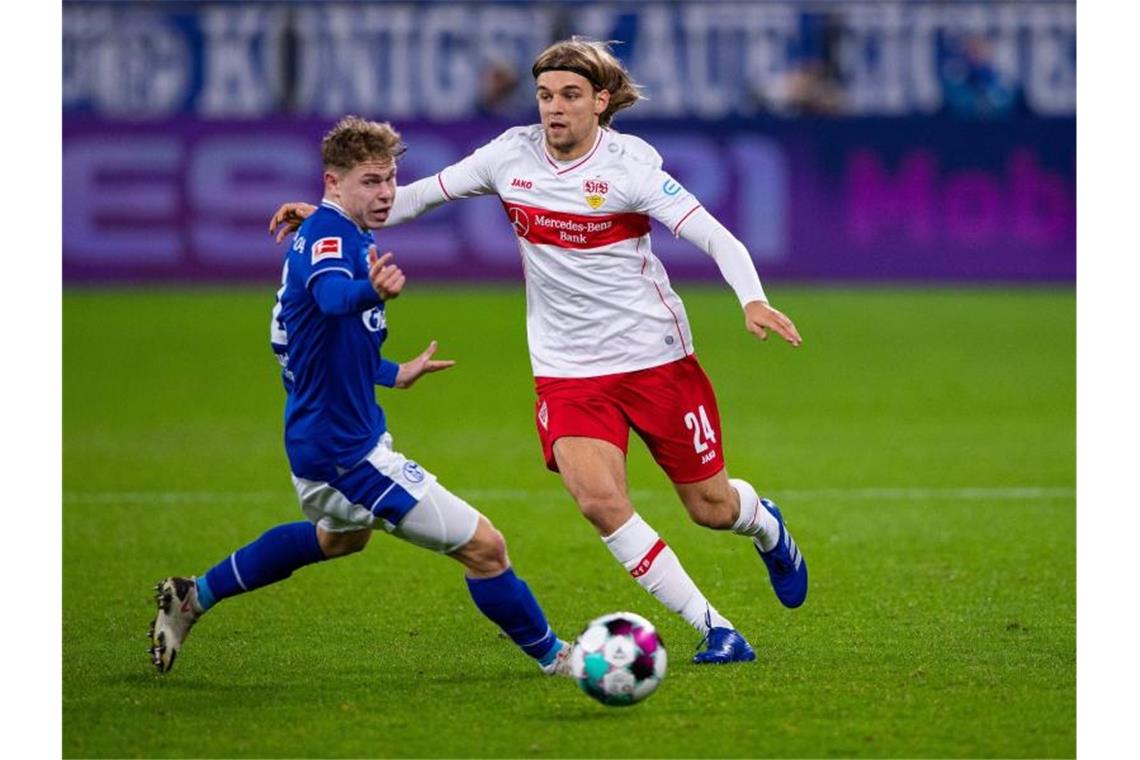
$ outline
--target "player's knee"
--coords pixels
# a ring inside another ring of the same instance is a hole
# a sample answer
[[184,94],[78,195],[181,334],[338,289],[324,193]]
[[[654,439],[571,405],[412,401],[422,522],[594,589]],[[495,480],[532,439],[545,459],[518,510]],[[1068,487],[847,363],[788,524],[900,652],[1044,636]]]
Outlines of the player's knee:
[[485,518],[481,518],[479,527],[469,543],[462,548],[460,557],[466,567],[476,575],[493,575],[505,571],[509,566],[506,543],[502,534]]
[[606,519],[611,515],[618,511],[618,505],[616,500],[604,498],[592,497],[578,499],[578,505],[581,513],[589,520],[595,524]]
[[363,550],[371,536],[371,530],[361,530],[345,532],[330,532],[318,528],[318,542],[322,551],[328,559],[346,556]]
[[576,495],[576,500],[582,514],[604,534],[611,532],[621,525],[632,516],[633,509],[628,497],[619,493],[592,493]]

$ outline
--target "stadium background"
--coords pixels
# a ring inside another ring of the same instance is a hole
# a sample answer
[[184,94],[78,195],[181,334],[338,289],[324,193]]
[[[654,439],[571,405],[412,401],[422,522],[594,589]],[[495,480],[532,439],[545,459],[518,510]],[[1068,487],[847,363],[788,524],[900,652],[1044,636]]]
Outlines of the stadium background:
[[[650,99],[620,116],[615,126],[644,135],[667,157],[669,170],[750,247],[764,278],[787,279],[1072,281],[1075,275],[1075,12],[1072,3],[419,3],[169,3],[65,3],[63,61],[64,268],[66,281],[272,278],[278,268],[276,251],[264,233],[265,214],[283,199],[318,198],[320,169],[312,145],[337,116],[353,112],[392,120],[405,133],[409,149],[401,171],[405,181],[438,171],[511,125],[535,121],[528,63],[549,40],[570,32],[613,40]],[[447,207],[424,224],[388,230],[384,238],[414,276],[514,278],[519,272],[511,228],[485,221],[501,211],[493,198]],[[654,243],[675,277],[713,277],[716,268],[664,234]]]
[[[913,2],[63,3],[62,88],[64,363],[63,747],[65,756],[466,755],[1073,756],[1075,749],[1075,526],[1076,16],[1073,2]],[[630,717],[599,713],[570,690],[524,680],[523,665],[476,619],[448,567],[391,542],[226,606],[196,631],[178,671],[163,682],[145,671],[146,588],[168,572],[197,572],[270,525],[296,517],[280,447],[280,388],[264,334],[282,257],[264,227],[279,202],[320,196],[317,139],[344,112],[392,120],[408,143],[401,181],[431,174],[511,125],[535,121],[528,63],[548,41],[572,33],[612,40],[650,99],[617,117],[615,128],[647,137],[665,157],[665,166],[749,247],[773,302],[796,320],[807,341],[801,351],[752,343],[712,262],[655,224],[654,246],[688,305],[699,353],[719,392],[730,461],[796,511],[793,526],[813,568],[813,599],[791,619],[758,594],[755,558],[687,525],[665,481],[635,445],[629,463],[634,497],[712,598],[759,641],[770,682],[749,672],[694,673],[683,665],[692,636],[621,576],[539,461],[532,428],[517,248],[496,199],[457,202],[379,236],[410,276],[390,344],[399,359],[436,337],[459,368],[384,402],[401,443],[495,519],[555,623],[571,630],[593,615],[628,606],[660,623],[674,664],[662,691]],[[364,592],[370,636],[364,657],[334,633],[362,616],[355,595]],[[138,515],[178,522],[183,536],[175,547]],[[109,605],[82,593],[92,580],[120,591]],[[780,714],[757,722],[757,706],[775,704]],[[715,731],[691,716],[716,709]]]

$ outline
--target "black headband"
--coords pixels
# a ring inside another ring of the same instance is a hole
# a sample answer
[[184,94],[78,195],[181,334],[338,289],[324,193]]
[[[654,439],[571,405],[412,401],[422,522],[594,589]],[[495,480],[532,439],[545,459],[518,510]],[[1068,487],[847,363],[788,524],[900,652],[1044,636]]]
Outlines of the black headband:
[[536,81],[540,74],[549,71],[566,71],[578,74],[590,82],[593,87],[598,90],[606,89],[599,84],[588,70],[582,67],[571,65],[552,65],[539,68],[536,64],[532,69],[532,74]]

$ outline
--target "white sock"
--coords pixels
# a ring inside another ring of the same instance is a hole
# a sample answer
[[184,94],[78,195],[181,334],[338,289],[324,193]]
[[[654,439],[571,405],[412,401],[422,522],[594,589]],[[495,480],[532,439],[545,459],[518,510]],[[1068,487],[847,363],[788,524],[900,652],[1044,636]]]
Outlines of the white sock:
[[734,533],[754,537],[761,551],[769,551],[777,545],[780,531],[779,524],[774,515],[761,505],[758,494],[748,482],[740,479],[730,479],[729,483],[740,494],[740,514],[732,529]]
[[638,583],[671,610],[679,614],[702,635],[707,633],[710,626],[734,628],[733,624],[717,612],[708,602],[682,567],[674,552],[636,512],[623,526],[603,540],[613,555],[634,578]]

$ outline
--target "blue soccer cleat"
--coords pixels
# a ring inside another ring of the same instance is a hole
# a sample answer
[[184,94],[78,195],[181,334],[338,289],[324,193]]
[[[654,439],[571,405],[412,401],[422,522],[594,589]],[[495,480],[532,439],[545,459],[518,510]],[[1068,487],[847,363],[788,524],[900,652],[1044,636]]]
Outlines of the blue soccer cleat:
[[756,654],[745,638],[736,630],[723,627],[714,627],[709,630],[703,643],[707,643],[706,649],[695,654],[692,661],[697,664],[725,664],[735,662],[746,662],[756,660]]
[[772,501],[762,498],[761,503],[778,521],[780,528],[780,535],[775,547],[766,552],[762,550],[757,539],[754,539],[754,546],[767,567],[771,583],[778,598],[783,605],[789,608],[796,608],[803,604],[806,597],[808,586],[808,568],[799,549],[787,530],[780,510]]

